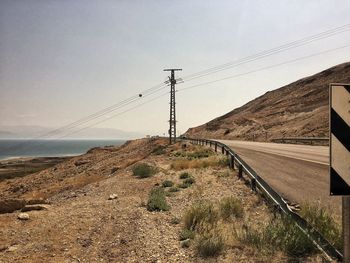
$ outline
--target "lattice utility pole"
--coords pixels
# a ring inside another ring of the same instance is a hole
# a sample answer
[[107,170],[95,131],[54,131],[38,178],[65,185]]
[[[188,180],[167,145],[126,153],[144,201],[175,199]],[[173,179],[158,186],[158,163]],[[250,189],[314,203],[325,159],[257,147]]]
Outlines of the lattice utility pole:
[[[175,98],[175,85],[177,82],[177,80],[175,78],[175,71],[180,71],[183,69],[164,69],[164,71],[171,71],[171,75],[169,78],[170,85],[171,89],[170,94],[170,114],[169,125],[170,125],[168,133],[169,133],[169,140],[170,144],[171,144],[176,142],[176,123]],[[168,82],[169,81],[165,82],[168,83]]]

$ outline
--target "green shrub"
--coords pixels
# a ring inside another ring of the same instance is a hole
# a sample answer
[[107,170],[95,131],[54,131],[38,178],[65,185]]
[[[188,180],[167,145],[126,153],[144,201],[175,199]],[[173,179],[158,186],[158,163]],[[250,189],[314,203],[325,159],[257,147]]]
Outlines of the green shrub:
[[188,172],[184,172],[180,174],[179,178],[182,179],[186,179],[190,177],[190,174]]
[[179,190],[179,188],[174,186],[172,187],[170,187],[168,191],[171,192],[178,192]]
[[170,207],[167,203],[164,190],[160,187],[157,187],[152,189],[149,195],[149,199],[147,205],[147,210],[150,211],[167,211],[171,208]]
[[146,178],[151,176],[155,174],[156,173],[156,169],[148,164],[146,163],[142,163],[135,165],[132,170],[133,171],[133,175],[138,176],[140,178]]
[[169,180],[166,180],[162,182],[162,186],[165,187],[171,187],[175,184],[173,182]]
[[313,205],[306,203],[302,205],[300,213],[301,216],[307,221],[315,228],[333,245],[340,250],[343,248],[343,244],[341,227],[334,219],[329,212],[325,208],[315,205]]
[[179,234],[179,237],[180,241],[188,239],[193,239],[195,237],[195,233],[192,231],[187,229],[183,229]]
[[224,247],[224,243],[223,238],[219,231],[212,229],[213,230],[205,231],[200,234],[196,241],[196,250],[199,255],[205,258],[217,256],[223,249]]
[[219,206],[220,210],[220,214],[223,219],[227,220],[231,218],[231,217],[242,218],[244,213],[243,207],[241,201],[238,199],[234,197],[226,197],[221,200]]
[[243,234],[237,236],[242,242],[255,247],[261,251],[264,251],[268,253],[272,253],[272,251],[279,250],[284,252],[290,257],[295,258],[299,258],[309,256],[317,251],[314,246],[305,233],[302,232],[292,219],[286,216],[279,216],[273,220],[263,227],[258,230],[252,228],[248,226],[244,227]]
[[184,225],[186,229],[191,230],[193,231],[197,229],[204,223],[214,224],[217,222],[218,218],[218,214],[213,205],[211,202],[203,200],[200,201],[195,203],[185,212],[184,219]]

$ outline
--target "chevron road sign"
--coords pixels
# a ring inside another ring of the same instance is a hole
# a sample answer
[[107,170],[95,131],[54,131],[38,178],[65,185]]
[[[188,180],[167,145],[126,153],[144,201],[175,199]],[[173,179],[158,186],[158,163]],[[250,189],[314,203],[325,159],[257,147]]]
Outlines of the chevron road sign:
[[330,194],[333,195],[342,196],[342,220],[343,242],[343,263],[350,263],[350,84],[331,84],[329,89],[330,105]]
[[331,195],[350,196],[350,84],[331,84],[330,87],[330,191]]

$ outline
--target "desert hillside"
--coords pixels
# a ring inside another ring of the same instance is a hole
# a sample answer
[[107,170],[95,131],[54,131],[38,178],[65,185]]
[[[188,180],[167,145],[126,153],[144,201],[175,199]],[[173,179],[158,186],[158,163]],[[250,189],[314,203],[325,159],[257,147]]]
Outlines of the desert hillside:
[[311,76],[304,78],[280,88],[269,92],[230,112],[207,123],[197,127],[191,128],[186,132],[187,136],[191,137],[250,140],[264,141],[282,137],[328,137],[328,111],[329,101],[328,91],[330,83],[350,83],[350,61],[333,67]]

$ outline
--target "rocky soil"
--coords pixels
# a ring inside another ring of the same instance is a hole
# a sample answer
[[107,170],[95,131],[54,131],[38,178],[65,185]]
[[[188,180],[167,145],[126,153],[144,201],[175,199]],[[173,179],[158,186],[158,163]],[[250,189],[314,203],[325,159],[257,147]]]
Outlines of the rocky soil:
[[268,141],[274,138],[289,137],[328,137],[329,125],[328,111],[329,103],[329,83],[350,83],[350,62],[338,65],[311,76],[307,77],[275,90],[267,92],[263,95],[236,109],[203,125],[189,129],[185,134],[190,137],[225,139],[233,139],[263,141]]
[[[208,199],[215,202],[224,197],[233,196],[243,201],[246,222],[259,226],[265,224],[272,216],[272,212],[263,199],[250,190],[243,180],[239,180],[234,172],[222,167],[193,168],[186,170],[193,175],[196,181],[191,187],[178,192],[170,193],[166,197],[171,209],[165,212],[150,212],[145,208],[150,190],[156,185],[167,179],[180,184],[179,175],[181,171],[171,169],[171,163],[178,158],[171,153],[181,150],[181,143],[167,148],[164,154],[158,155],[151,153],[161,145],[165,145],[167,141],[161,140],[142,139],[129,142],[122,146],[93,149],[83,156],[76,157],[44,171],[21,178],[10,179],[0,182],[1,201],[0,207],[7,205],[15,211],[0,214],[0,262],[274,262],[283,262],[287,260],[285,255],[263,256],[253,248],[235,241],[231,242],[218,257],[206,259],[199,256],[192,245],[188,248],[181,247],[179,239],[182,223],[174,224],[174,218],[181,219],[191,203],[199,199]],[[158,172],[152,177],[141,179],[132,175],[132,166],[139,162],[145,162],[156,167]],[[309,262],[320,262],[319,257],[313,257]],[[193,146],[188,145],[187,149]]]

